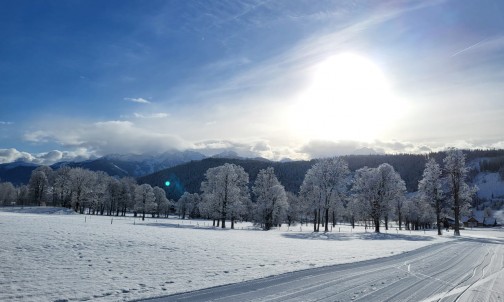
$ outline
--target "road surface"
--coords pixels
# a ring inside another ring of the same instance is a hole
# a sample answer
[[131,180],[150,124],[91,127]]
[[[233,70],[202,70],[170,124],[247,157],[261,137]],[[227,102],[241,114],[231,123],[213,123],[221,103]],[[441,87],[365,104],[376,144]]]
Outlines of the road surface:
[[367,261],[304,270],[256,280],[163,297],[144,300],[150,302],[183,301],[338,301],[504,301],[504,239],[478,239],[462,238],[451,242],[438,244],[395,256]]

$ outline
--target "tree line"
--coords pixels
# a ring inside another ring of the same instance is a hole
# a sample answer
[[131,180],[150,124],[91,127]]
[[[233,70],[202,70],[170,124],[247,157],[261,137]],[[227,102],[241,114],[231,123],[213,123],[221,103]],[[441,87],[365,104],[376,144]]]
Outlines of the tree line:
[[138,185],[134,178],[128,177],[118,179],[110,176],[101,171],[92,171],[81,168],[72,168],[65,166],[55,170],[47,166],[40,166],[33,171],[28,184],[15,187],[9,182],[0,183],[0,204],[6,206],[10,205],[29,206],[52,206],[72,208],[77,212],[82,214],[86,213],[113,216],[124,216],[129,212],[133,212],[135,216],[141,214],[143,220],[146,214],[156,217],[163,215],[167,217],[173,207],[173,201],[168,200],[164,190],[159,187],[153,187],[147,184]]
[[119,179],[109,176],[103,172],[94,172],[80,168],[63,167],[55,171],[48,167],[40,167],[33,171],[28,185],[16,187],[9,183],[0,183],[0,202],[4,204],[61,206],[71,208],[80,213],[123,216],[128,212],[156,217],[176,212],[182,217],[212,219],[214,226],[225,228],[228,221],[233,229],[236,221],[252,221],[266,231],[280,224],[312,223],[314,232],[320,231],[320,226],[326,232],[339,221],[349,222],[354,226],[359,222],[380,232],[382,226],[388,229],[391,221],[397,222],[398,228],[415,229],[437,226],[440,235],[443,222],[447,224],[447,217],[453,217],[455,234],[459,234],[459,226],[462,213],[467,209],[476,190],[467,184],[468,170],[465,163],[465,155],[461,150],[449,149],[442,160],[442,166],[434,157],[427,160],[416,192],[408,193],[405,182],[391,164],[383,163],[375,167],[363,167],[352,173],[346,157],[327,158],[314,161],[306,172],[297,193],[287,191],[280,181],[273,167],[267,167],[259,170],[254,181],[250,184],[249,175],[240,165],[229,163],[207,169],[198,193],[184,192],[176,202],[166,198],[165,190],[158,186],[139,184],[132,178],[127,177]]

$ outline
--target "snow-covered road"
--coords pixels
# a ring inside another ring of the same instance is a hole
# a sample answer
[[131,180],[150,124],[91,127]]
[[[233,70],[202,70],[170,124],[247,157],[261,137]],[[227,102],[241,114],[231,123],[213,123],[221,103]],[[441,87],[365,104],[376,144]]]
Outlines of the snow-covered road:
[[150,302],[183,301],[504,301],[504,240],[500,239],[464,238],[456,241],[437,244],[399,255],[391,257],[300,271],[231,285],[212,288],[199,291],[148,300]]

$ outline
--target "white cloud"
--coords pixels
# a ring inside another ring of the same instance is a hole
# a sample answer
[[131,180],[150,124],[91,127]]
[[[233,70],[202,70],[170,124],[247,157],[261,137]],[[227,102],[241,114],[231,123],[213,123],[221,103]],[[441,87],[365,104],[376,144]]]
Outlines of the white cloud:
[[140,97],[141,98],[124,98],[124,100],[137,103],[147,104],[151,103],[151,102],[145,99]]
[[[333,141],[317,140],[312,140],[307,143],[300,148],[299,152],[306,154],[310,158],[320,158],[336,156],[360,153],[359,150],[365,148],[370,148],[365,144],[360,142],[352,141],[341,141],[337,142]],[[373,149],[369,149],[369,154],[373,154],[378,153]]]
[[449,145],[432,143],[430,144],[393,141],[382,141],[378,140],[371,142],[346,141],[311,140],[299,148],[298,152],[305,154],[307,158],[319,158],[346,155],[354,155],[387,154],[409,153],[418,154],[441,151],[445,150],[448,147],[453,147],[470,149],[474,149],[482,145],[477,145],[461,141]]
[[50,141],[50,135],[46,131],[40,130],[36,130],[38,131],[29,132],[25,133],[23,137],[25,138],[23,139],[30,142],[39,143],[45,143]]
[[66,161],[79,161],[86,160],[91,158],[95,158],[94,154],[86,149],[82,148],[78,148],[72,151],[64,151],[54,150],[47,152],[33,154],[15,149],[11,148],[9,149],[0,149],[0,164],[9,163],[18,161],[23,162],[44,165],[51,165],[57,162]]
[[130,121],[117,121],[107,121],[91,123],[87,122],[64,121],[60,121],[56,124],[51,126],[46,126],[45,130],[40,130],[25,134],[25,139],[32,142],[57,141],[63,148],[74,150],[78,148],[83,148],[98,156],[114,153],[143,153],[165,151],[171,149],[184,149],[189,146],[178,137],[163,131],[163,126],[153,130],[147,126],[141,127],[136,125]]
[[12,125],[13,123],[14,122],[4,121],[0,121],[0,125]]
[[207,156],[211,156],[227,151],[232,151],[236,152],[239,156],[244,157],[256,157],[260,155],[256,152],[254,152],[249,144],[236,142],[228,140],[210,140],[198,142],[194,144],[192,149],[203,154]]
[[156,113],[146,114],[136,113],[136,112],[133,114],[135,118],[150,119],[154,119],[165,118],[171,116],[167,113],[162,113],[164,112]]
[[13,148],[8,148],[10,149],[0,149],[0,164],[13,162],[16,161],[22,161],[31,162],[34,158],[30,153],[24,152],[19,151]]

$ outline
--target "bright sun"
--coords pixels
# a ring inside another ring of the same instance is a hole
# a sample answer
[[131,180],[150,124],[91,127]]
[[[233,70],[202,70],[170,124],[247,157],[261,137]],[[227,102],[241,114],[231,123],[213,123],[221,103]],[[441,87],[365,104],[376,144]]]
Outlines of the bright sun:
[[373,62],[363,57],[349,53],[345,53],[333,56],[314,66],[311,85],[300,95],[298,100],[292,109],[290,116],[293,129],[305,139],[348,140],[370,141],[378,138],[386,128],[394,122],[402,110],[399,105],[397,98],[393,95],[389,84],[384,74]]

